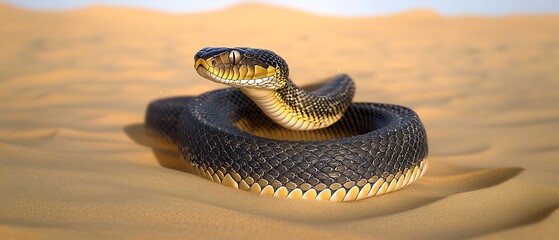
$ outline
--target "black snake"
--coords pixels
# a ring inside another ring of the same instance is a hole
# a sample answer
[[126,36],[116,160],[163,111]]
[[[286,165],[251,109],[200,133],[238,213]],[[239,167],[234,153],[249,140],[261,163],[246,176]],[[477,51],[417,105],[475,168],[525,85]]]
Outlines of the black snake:
[[146,116],[146,128],[151,132],[179,146],[182,157],[195,168],[196,173],[213,181],[232,187],[271,196],[336,201],[351,201],[395,191],[416,181],[426,170],[428,150],[426,132],[417,114],[408,108],[396,105],[372,103],[351,103],[355,88],[352,80],[346,75],[339,76],[318,88],[309,91],[299,88],[290,80],[287,64],[282,58],[268,50],[245,48],[204,48],[195,55],[195,67],[199,75],[216,82],[222,83],[233,87],[206,93],[196,97],[177,97],[158,100],[149,104]]

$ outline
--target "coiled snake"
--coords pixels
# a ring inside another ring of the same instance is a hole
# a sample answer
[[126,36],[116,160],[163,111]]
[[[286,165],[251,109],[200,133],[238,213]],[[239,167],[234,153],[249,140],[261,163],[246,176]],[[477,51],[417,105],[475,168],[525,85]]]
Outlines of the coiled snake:
[[146,116],[146,128],[151,132],[178,145],[183,159],[193,166],[197,174],[224,185],[265,195],[280,197],[338,201],[351,201],[395,191],[416,181],[426,170],[428,149],[425,129],[416,113],[405,107],[387,104],[369,103],[352,103],[355,88],[352,80],[346,75],[339,76],[311,92],[298,87],[290,80],[287,64],[281,57],[268,50],[245,48],[204,48],[195,55],[195,68],[199,75],[210,80],[233,87],[206,93],[196,97],[177,97],[158,100],[149,104]]

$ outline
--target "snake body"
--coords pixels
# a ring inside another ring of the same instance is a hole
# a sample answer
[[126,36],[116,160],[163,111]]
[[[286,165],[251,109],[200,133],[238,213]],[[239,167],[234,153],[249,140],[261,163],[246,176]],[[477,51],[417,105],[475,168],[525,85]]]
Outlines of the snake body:
[[425,129],[416,113],[405,107],[389,104],[367,103],[352,103],[355,83],[346,75],[340,75],[312,92],[299,88],[289,79],[287,65],[281,57],[268,50],[245,48],[204,48],[195,55],[195,67],[199,75],[213,81],[229,85],[234,87],[209,92],[195,97],[177,97],[158,100],[149,104],[146,116],[146,126],[149,131],[179,146],[182,158],[190,164],[198,175],[231,187],[271,196],[336,201],[353,201],[394,191],[415,182],[426,170],[428,149]]

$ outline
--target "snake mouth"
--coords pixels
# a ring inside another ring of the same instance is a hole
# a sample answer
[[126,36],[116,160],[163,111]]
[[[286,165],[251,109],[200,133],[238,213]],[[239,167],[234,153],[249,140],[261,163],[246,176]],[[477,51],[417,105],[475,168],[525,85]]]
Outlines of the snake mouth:
[[195,68],[198,74],[203,77],[212,81],[219,83],[237,87],[246,87],[263,88],[267,82],[273,80],[274,76],[270,76],[256,79],[230,79],[222,77],[212,73],[208,69],[209,67],[206,61],[202,59],[198,59],[195,64]]

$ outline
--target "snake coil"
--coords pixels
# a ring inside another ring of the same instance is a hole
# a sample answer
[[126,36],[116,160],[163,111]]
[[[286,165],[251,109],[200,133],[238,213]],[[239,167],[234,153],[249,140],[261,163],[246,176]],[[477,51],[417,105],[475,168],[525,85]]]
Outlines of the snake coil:
[[[349,103],[338,120],[327,126],[305,131],[288,129],[278,123],[245,91],[233,87],[206,93],[196,97],[179,97],[157,100],[149,104],[146,116],[146,126],[149,131],[170,142],[178,144],[182,158],[194,167],[196,174],[224,185],[265,195],[280,197],[338,201],[353,201],[394,191],[406,186],[417,180],[426,171],[428,147],[425,129],[416,113],[408,108],[396,105],[372,103]],[[325,94],[335,92],[334,86],[353,84],[348,76],[342,75],[314,92]],[[237,47],[232,55],[230,49],[221,49],[220,54],[226,54],[231,61],[240,63],[238,54],[242,55]],[[210,56],[220,56],[213,52]]]

